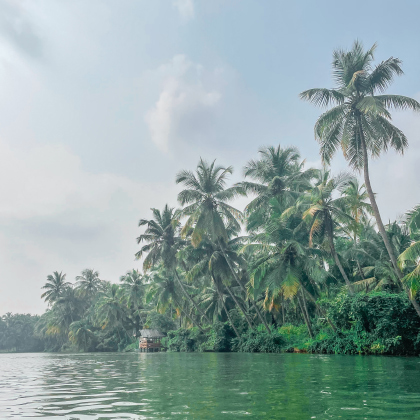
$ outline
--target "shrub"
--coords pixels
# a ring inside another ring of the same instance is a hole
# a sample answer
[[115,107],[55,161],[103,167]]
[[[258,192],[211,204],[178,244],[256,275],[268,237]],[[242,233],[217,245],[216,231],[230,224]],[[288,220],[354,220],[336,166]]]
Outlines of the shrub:
[[405,293],[395,294],[384,292],[374,292],[369,294],[360,294],[353,296],[339,294],[330,304],[328,314],[339,330],[335,334],[331,331],[319,333],[314,340],[310,340],[308,348],[312,352],[346,354],[395,354],[408,355],[417,354],[420,349],[419,337],[420,333],[420,319],[412,307]]
[[278,331],[273,331],[270,335],[267,331],[262,331],[248,330],[242,337],[241,341],[237,338],[233,338],[233,347],[234,351],[245,352],[254,352],[275,353],[279,353],[282,349],[286,342],[284,338]]
[[204,343],[204,349],[219,352],[226,352],[231,351],[232,347],[232,341],[236,336],[234,330],[228,322],[223,323],[219,322],[213,325],[209,332],[209,337],[206,343]]

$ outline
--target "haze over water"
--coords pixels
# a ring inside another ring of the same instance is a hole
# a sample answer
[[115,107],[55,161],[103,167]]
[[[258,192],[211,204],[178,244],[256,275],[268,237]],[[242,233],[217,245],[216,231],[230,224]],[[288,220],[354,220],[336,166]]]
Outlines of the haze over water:
[[0,354],[0,419],[34,418],[79,420],[116,419],[233,419],[242,418],[269,419],[326,419],[333,418],[356,419],[420,419],[420,358],[363,357],[283,354],[192,353],[122,354],[112,353],[90,354]]

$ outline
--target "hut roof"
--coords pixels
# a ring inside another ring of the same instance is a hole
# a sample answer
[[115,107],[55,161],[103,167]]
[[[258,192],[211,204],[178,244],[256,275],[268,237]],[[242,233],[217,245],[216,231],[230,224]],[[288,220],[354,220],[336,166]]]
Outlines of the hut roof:
[[151,329],[144,329],[139,331],[142,337],[147,338],[158,338],[165,337],[165,334],[164,334],[157,330]]

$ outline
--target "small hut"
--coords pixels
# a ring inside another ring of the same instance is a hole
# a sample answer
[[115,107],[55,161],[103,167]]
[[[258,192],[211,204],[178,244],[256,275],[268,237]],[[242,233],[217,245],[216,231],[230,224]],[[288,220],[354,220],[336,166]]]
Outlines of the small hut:
[[166,335],[157,330],[149,329],[140,330],[141,338],[140,336],[139,348],[140,352],[155,352],[160,351],[161,347],[162,347],[161,343],[161,339]]

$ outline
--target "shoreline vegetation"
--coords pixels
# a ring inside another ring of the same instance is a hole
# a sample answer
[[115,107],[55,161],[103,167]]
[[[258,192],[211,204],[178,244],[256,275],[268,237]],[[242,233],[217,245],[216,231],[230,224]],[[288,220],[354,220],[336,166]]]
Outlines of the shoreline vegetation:
[[[143,272],[132,270],[121,276],[119,285],[101,280],[98,271],[86,268],[71,284],[62,272],[57,271],[47,277],[42,296],[48,304],[48,310],[41,316],[5,314],[0,321],[0,351],[132,351],[138,347],[138,332],[145,327],[168,333],[162,344],[170,351],[304,352],[338,354],[420,355],[420,208],[408,209],[404,217],[391,223],[383,223],[370,180],[369,161],[390,149],[403,153],[408,146],[408,139],[391,121],[391,110],[420,110],[419,102],[405,96],[384,94],[395,77],[402,74],[401,61],[393,57],[374,65],[375,45],[367,51],[357,40],[349,51],[334,50],[332,66],[335,89],[310,89],[300,94],[301,98],[325,109],[315,125],[315,138],[319,143],[324,169],[307,168],[297,148],[274,146],[260,148],[256,159],[249,161],[243,169],[244,181],[228,186],[233,169],[200,159],[195,171],[183,170],[176,175],[176,183],[183,187],[178,196],[179,208],[152,209],[151,219],[140,219],[139,250],[135,257],[143,261]],[[328,166],[339,148],[343,151],[351,172],[332,174]],[[248,197],[249,201],[243,212],[232,205],[237,197]]]

